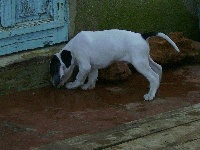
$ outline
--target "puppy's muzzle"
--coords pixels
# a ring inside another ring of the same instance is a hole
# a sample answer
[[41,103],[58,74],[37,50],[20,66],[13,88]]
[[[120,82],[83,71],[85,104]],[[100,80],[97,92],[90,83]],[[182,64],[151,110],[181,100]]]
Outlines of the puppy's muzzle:
[[64,85],[64,81],[63,83],[64,76],[61,77],[61,79],[59,75],[58,75],[56,76],[55,76],[52,78],[51,79],[52,84],[54,87],[59,88]]
[[57,88],[61,87],[60,86],[61,80],[60,81],[60,77],[61,76],[57,75],[55,76],[51,79],[51,81],[53,86]]

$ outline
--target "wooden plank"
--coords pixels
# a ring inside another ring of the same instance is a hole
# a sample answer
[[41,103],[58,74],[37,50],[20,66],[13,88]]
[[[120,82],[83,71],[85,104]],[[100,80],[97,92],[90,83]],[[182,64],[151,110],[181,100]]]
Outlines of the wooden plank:
[[[84,135],[68,139],[61,141],[36,149],[37,150],[44,150],[49,148],[53,146],[55,149],[56,145],[59,148],[67,146],[72,146],[73,148],[84,149],[101,149],[108,148],[114,146],[119,145],[123,143],[132,141],[145,137],[161,133],[163,133],[168,130],[172,130],[177,128],[185,130],[187,127],[187,125],[191,123],[191,127],[190,129],[194,131],[199,130],[200,111],[200,104],[197,104],[192,106],[165,113],[157,115],[152,117],[146,118],[141,120],[128,123],[107,131],[91,135]],[[195,123],[193,125],[192,122],[193,122]],[[195,129],[197,126],[197,130]],[[190,132],[188,129],[188,133]],[[185,128],[183,127],[186,126]]]
[[[28,49],[32,49],[45,46],[46,45],[52,45],[56,43],[60,43],[67,40],[68,38],[68,33],[66,29],[67,28],[59,28],[56,30],[49,30],[45,31],[37,32],[30,34],[19,36],[9,38],[0,40],[0,55],[4,55],[10,53],[16,52]],[[67,33],[65,34],[60,34],[62,33]]]
[[183,144],[178,145],[172,148],[175,150],[199,150],[200,148],[200,138],[196,139],[194,139]]
[[15,0],[1,0],[1,9],[0,7],[1,11],[1,25],[4,27],[10,27],[15,25],[15,8],[14,10],[15,6]]
[[12,36],[23,35],[25,34],[37,32],[45,30],[54,29],[65,26],[66,23],[63,20],[63,22],[48,20],[49,19],[45,20],[42,20],[19,24],[12,28],[10,28],[6,30],[5,31],[2,27],[0,30],[0,39],[8,38]]
[[[200,147],[200,143],[197,143],[196,139],[200,139],[200,120],[182,125],[166,130],[153,134],[148,135],[134,140],[117,145],[106,149],[107,150],[113,150],[111,149],[117,150],[119,149],[120,150],[124,148],[127,149],[182,149],[186,145],[193,148],[194,147]],[[190,141],[194,141],[192,142],[196,145],[189,145]]]

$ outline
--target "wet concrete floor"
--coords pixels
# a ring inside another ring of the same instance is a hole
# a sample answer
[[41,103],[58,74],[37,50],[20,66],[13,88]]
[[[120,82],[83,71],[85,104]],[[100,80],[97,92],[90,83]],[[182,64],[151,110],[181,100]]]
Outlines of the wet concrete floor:
[[123,81],[116,83],[98,82],[94,90],[86,91],[79,89],[74,90],[58,89],[54,89],[52,86],[39,89],[26,91],[16,92],[12,94],[0,96],[0,150],[17,150],[28,149],[36,147],[67,138],[87,133],[88,134],[102,131],[130,121],[136,120],[168,111],[198,103],[200,103],[200,65],[195,65],[193,66],[184,66],[171,69],[167,69],[164,71],[162,81],[156,97],[153,101],[148,102],[143,100],[143,96],[148,90],[148,82],[143,76],[138,73],[134,73],[127,81]]

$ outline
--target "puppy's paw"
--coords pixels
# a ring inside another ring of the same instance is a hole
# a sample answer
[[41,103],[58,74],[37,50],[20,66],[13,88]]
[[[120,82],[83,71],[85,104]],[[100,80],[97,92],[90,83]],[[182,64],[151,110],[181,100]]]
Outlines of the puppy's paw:
[[90,87],[86,84],[84,84],[80,87],[84,90],[88,90],[89,88]]
[[145,100],[148,101],[153,100],[154,97],[156,97],[150,94],[145,94],[144,97]]
[[78,87],[78,85],[73,82],[70,82],[68,83],[64,86],[68,89],[74,89]]
[[84,84],[80,87],[84,90],[88,90],[89,89],[90,90],[94,88],[95,86],[95,84]]
[[64,86],[68,89],[72,89],[73,87],[73,83],[71,82],[68,83]]

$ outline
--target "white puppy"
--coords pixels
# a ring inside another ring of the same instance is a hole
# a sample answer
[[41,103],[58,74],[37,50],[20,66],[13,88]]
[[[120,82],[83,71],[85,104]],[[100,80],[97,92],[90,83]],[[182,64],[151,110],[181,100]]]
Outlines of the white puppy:
[[[150,50],[148,42],[148,38],[153,36],[157,36],[161,37],[165,39],[179,52],[179,50],[175,43],[166,35],[162,33],[158,33],[154,32],[142,34],[124,30],[112,29],[114,30],[94,31],[83,31],[77,34],[73,39],[69,41],[66,45],[59,53],[55,54],[51,61],[50,70],[52,78],[52,82],[54,86],[59,87],[63,85],[68,80],[72,73],[74,68],[76,65],[79,67],[79,71],[74,82],[67,83],[66,86],[67,89],[73,89],[81,86],[81,88],[85,90],[94,88],[98,75],[98,69],[104,68],[108,66],[112,63],[118,61],[125,61],[132,64],[136,69],[136,70],[142,74],[147,78],[150,83],[150,89],[148,93],[144,95],[144,100],[152,100],[155,96],[157,90],[159,86],[162,74],[162,67],[156,63],[152,60],[149,54]],[[84,82],[88,76],[88,81],[85,85]]]

